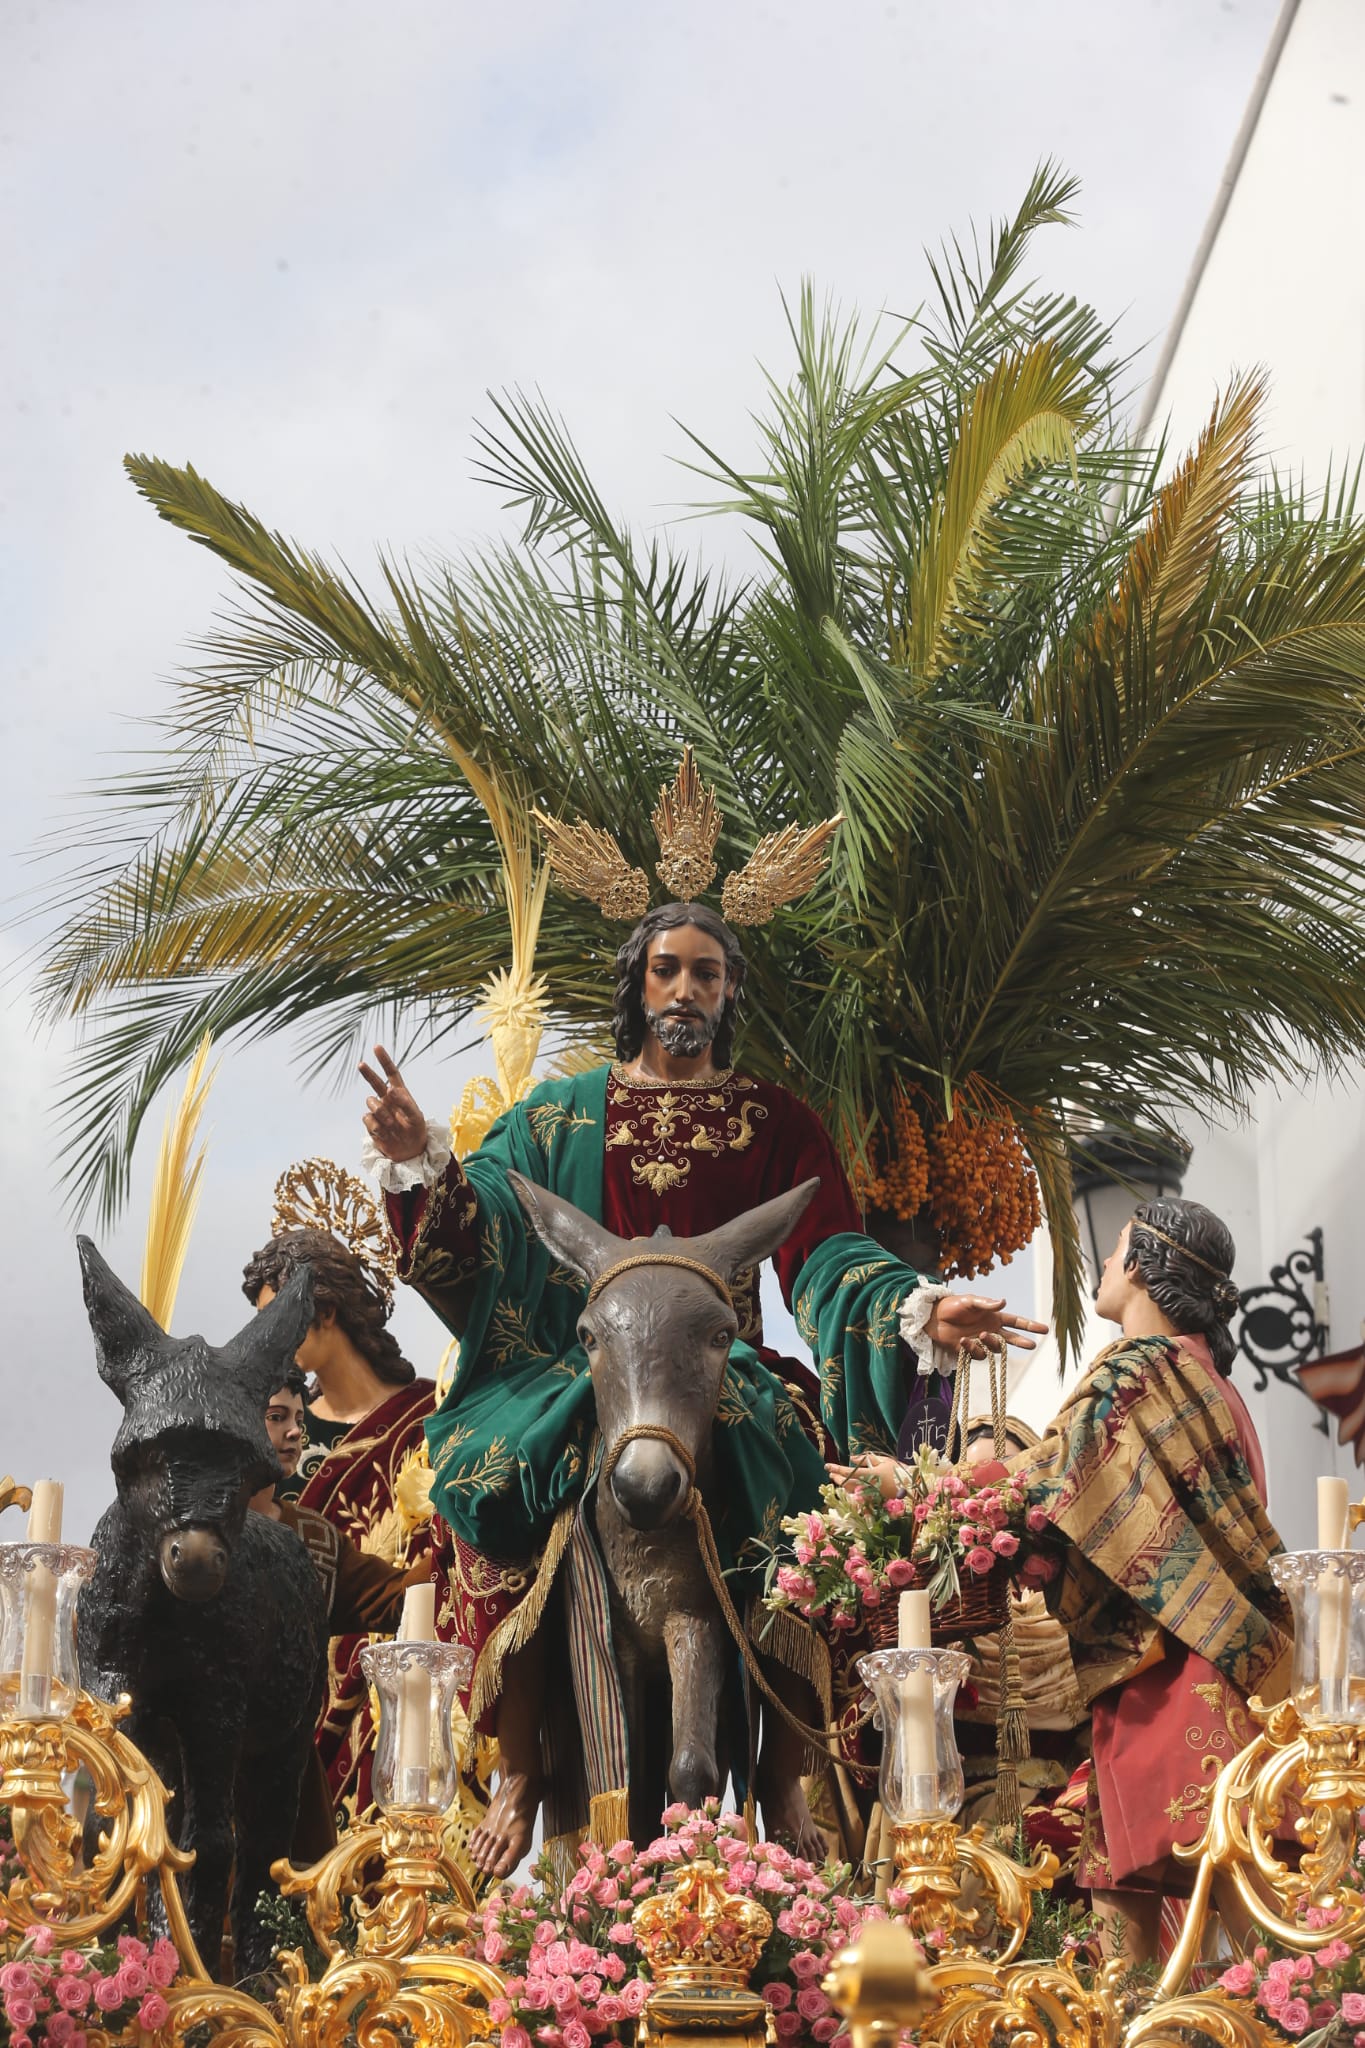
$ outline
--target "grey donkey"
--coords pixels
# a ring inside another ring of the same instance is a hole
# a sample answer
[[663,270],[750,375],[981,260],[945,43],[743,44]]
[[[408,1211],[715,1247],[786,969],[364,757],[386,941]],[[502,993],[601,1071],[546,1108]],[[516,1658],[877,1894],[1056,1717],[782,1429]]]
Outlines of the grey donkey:
[[[725,1789],[720,1706],[736,1655],[701,1557],[696,1530],[684,1514],[693,1483],[714,1501],[713,1424],[737,1324],[734,1311],[704,1275],[667,1259],[688,1260],[725,1284],[783,1244],[820,1184],[815,1178],[696,1238],[619,1239],[569,1202],[515,1173],[508,1175],[529,1223],[556,1258],[592,1285],[622,1261],[636,1261],[612,1278],[579,1317],[578,1334],[589,1359],[607,1479],[594,1493],[595,1526],[611,1586],[613,1647],[622,1684],[632,1757],[631,1824],[637,1839],[650,1839],[668,1795],[694,1808]],[[801,1746],[770,1724],[766,1753],[774,1762],[761,1786],[768,1831],[785,1833],[819,1862],[825,1854],[799,1785]],[[665,1431],[685,1449],[692,1470],[661,1435],[627,1435],[640,1426]],[[659,1700],[670,1693],[671,1733],[659,1742]]]
[[78,1244],[99,1375],[123,1403],[124,1415],[110,1453],[118,1497],[93,1532],[99,1563],[79,1602],[78,1631],[84,1683],[107,1699],[127,1691],[134,1705],[126,1730],[176,1795],[173,1819],[180,1845],[197,1858],[183,1881],[191,1930],[207,1967],[217,1974],[232,1869],[232,1920],[237,1975],[250,1976],[270,1965],[273,1940],[253,1919],[256,1900],[270,1885],[271,1862],[288,1854],[324,1679],[327,1619],[321,1582],[296,1534],[247,1508],[250,1496],[281,1475],[263,1416],[312,1320],[312,1280],[303,1270],[225,1346],[214,1349],[202,1337],[170,1338],[84,1237]]

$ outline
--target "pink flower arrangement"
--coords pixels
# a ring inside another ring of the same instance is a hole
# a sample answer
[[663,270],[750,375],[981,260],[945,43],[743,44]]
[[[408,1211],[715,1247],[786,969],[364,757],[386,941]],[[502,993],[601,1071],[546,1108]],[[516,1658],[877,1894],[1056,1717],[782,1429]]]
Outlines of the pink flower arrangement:
[[565,1886],[548,1857],[540,1859],[530,1883],[501,1885],[486,1899],[472,1939],[472,1953],[503,1972],[507,1994],[490,2002],[490,2017],[505,2048],[587,2048],[600,2039],[632,2040],[651,1987],[630,1916],[642,1900],[669,1890],[679,1864],[706,1859],[725,1869],[732,1891],[758,1899],[773,1917],[774,1928],[751,1979],[771,2008],[777,2039],[795,2048],[848,2040],[820,1985],[831,1960],[869,1919],[886,1917],[884,1907],[849,1896],[850,1867],[830,1866],[821,1872],[774,1843],[749,1843],[741,1818],[711,1802],[695,1813],[676,1805],[663,1814],[664,1834],[641,1853],[627,1840],[606,1851],[588,1842],[579,1847],[577,1868]]
[[164,2026],[171,2011],[163,1992],[174,1982],[180,1967],[175,1945],[162,1937],[150,1947],[134,1936],[121,1936],[116,1943],[92,1949],[60,1949],[61,1927],[38,1925],[21,1944],[13,1958],[0,1967],[0,2004],[9,2048],[86,2048],[88,2025],[113,2034],[134,2022],[149,2033]]
[[789,1543],[772,1554],[765,1596],[771,1608],[791,1608],[838,1631],[855,1629],[868,1614],[893,1604],[896,1592],[910,1583],[927,1587],[936,1609],[960,1594],[962,1573],[979,1578],[1001,1569],[1013,1576],[1051,1576],[1056,1564],[1038,1551],[1049,1530],[1045,1513],[1029,1504],[1024,1480],[996,1462],[960,1471],[926,1449],[906,1468],[906,1493],[885,1500],[875,1479],[858,1475],[845,1484],[822,1488],[822,1508],[786,1519],[781,1526]]
[[[1249,1958],[1230,1965],[1218,1976],[1218,1985],[1231,1996],[1252,2001],[1264,2018],[1288,2040],[1302,2043],[1309,2034],[1316,2043],[1353,2043],[1355,2048],[1365,2048],[1365,2004],[1365,1961],[1342,1939],[1333,1937],[1308,1954],[1285,1954],[1272,1957],[1267,1945],[1255,1945]],[[1340,1916],[1340,1908],[1309,1906],[1303,1922],[1316,1931],[1326,1933]]]

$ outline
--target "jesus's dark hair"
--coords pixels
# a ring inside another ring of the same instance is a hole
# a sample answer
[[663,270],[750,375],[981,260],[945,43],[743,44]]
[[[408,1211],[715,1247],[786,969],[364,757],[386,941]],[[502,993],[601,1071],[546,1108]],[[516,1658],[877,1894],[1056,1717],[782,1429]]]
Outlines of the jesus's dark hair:
[[1218,1216],[1199,1202],[1164,1196],[1140,1203],[1135,1210],[1124,1269],[1137,1271],[1153,1301],[1180,1334],[1204,1334],[1214,1363],[1221,1375],[1229,1377],[1236,1347],[1228,1324],[1240,1305],[1240,1293],[1231,1278],[1236,1248],[1230,1231]]
[[378,1377],[390,1385],[406,1385],[415,1379],[415,1370],[385,1326],[392,1308],[364,1265],[326,1231],[297,1228],[275,1236],[251,1258],[244,1270],[243,1293],[254,1306],[264,1286],[280,1294],[287,1280],[304,1265],[313,1273],[314,1323],[330,1307],[339,1326]]
[[645,970],[651,943],[661,933],[692,925],[719,943],[723,951],[727,980],[731,983],[712,1048],[716,1066],[726,1069],[732,1062],[739,1001],[746,969],[746,961],[735,934],[715,911],[697,902],[674,902],[649,910],[617,952],[612,1025],[617,1058],[623,1062],[636,1058],[643,1046],[647,1029],[643,992]]

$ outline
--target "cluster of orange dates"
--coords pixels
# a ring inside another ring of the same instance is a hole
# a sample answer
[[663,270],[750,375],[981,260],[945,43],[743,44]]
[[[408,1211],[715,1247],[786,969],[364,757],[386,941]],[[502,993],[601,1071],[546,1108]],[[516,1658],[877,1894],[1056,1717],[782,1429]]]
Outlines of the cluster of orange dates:
[[925,1210],[938,1242],[940,1271],[965,1278],[988,1271],[997,1259],[1004,1264],[1030,1241],[1042,1221],[1037,1179],[1019,1126],[996,1099],[958,1092],[952,1118],[925,1125],[924,1109],[909,1090],[897,1094],[890,1118],[877,1129],[867,1146],[867,1163],[855,1160],[850,1171],[855,1193],[864,1206],[910,1223]]

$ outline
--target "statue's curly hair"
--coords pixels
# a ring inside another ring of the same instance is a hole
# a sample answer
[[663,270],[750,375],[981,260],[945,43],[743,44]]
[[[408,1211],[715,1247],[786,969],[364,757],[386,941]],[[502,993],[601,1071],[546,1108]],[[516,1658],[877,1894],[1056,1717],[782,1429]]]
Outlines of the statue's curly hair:
[[1219,1217],[1199,1202],[1162,1196],[1140,1203],[1134,1213],[1124,1270],[1137,1270],[1152,1300],[1180,1334],[1204,1334],[1217,1371],[1229,1377],[1236,1348],[1229,1326],[1240,1305],[1242,1295],[1230,1277],[1236,1256],[1233,1236]]
[[329,1308],[343,1331],[380,1379],[391,1385],[406,1385],[416,1378],[415,1370],[386,1326],[392,1305],[379,1288],[367,1267],[327,1232],[315,1229],[296,1229],[276,1235],[249,1260],[243,1271],[242,1291],[254,1307],[264,1286],[278,1294],[288,1279],[306,1265],[313,1274],[314,1327]]
[[644,1043],[647,1030],[643,992],[645,968],[652,940],[661,933],[692,925],[720,943],[730,987],[713,1044],[713,1057],[718,1068],[731,1066],[739,1005],[747,962],[734,932],[714,910],[698,902],[673,902],[650,910],[617,951],[612,1026],[617,1058],[624,1062],[636,1058]]

